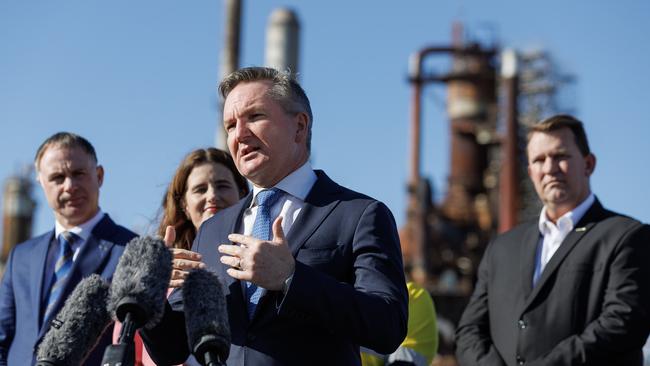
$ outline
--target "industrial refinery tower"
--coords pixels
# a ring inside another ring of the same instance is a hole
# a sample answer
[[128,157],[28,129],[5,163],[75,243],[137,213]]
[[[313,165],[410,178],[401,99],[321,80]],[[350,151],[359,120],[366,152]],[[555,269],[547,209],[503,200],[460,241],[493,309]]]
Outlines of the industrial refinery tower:
[[[540,207],[525,173],[525,135],[530,124],[559,111],[556,92],[569,78],[558,77],[547,54],[543,52],[518,52],[468,41],[464,38],[462,25],[454,24],[451,44],[425,47],[415,53],[410,60],[409,82],[412,86],[408,195],[406,224],[399,230],[406,273],[411,279],[427,288],[434,298],[441,325],[441,353],[452,353],[451,339],[453,330],[472,292],[479,263],[489,241],[499,232],[506,231],[521,221],[539,214]],[[446,192],[440,203],[434,201],[431,184],[421,173],[422,129],[422,90],[431,83],[445,86],[447,95],[446,114],[449,120],[449,162]],[[433,72],[426,69],[432,58],[446,58],[450,66],[446,72]]]

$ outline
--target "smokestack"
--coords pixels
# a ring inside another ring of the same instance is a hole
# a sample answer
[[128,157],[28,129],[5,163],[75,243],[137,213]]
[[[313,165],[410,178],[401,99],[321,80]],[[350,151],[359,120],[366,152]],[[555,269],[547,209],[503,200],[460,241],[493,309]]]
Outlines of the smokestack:
[[[224,47],[221,56],[220,75],[219,82],[225,77],[238,69],[239,65],[240,43],[241,5],[241,0],[225,0],[226,15],[225,20],[225,32]],[[217,132],[215,140],[216,147],[228,152],[227,141],[227,137],[226,132],[223,126],[223,101],[219,95],[219,107],[217,121]]]
[[456,50],[453,56],[447,92],[447,110],[450,120],[450,162],[447,194],[441,208],[446,217],[454,221],[472,224],[478,221],[475,198],[485,191],[484,176],[487,165],[487,148],[492,139],[490,123],[494,117],[491,112],[496,107],[495,70],[491,63],[492,54],[486,50],[482,50],[478,44],[463,45],[462,26],[455,22],[453,29],[453,45]]
[[2,250],[0,254],[0,273],[4,269],[4,265],[11,250],[15,245],[30,238],[32,233],[32,218],[36,205],[31,193],[32,189],[31,170],[26,170],[26,172],[20,175],[10,177],[6,180],[4,188],[3,217],[3,233]]
[[519,183],[518,176],[518,159],[519,155],[518,142],[518,123],[517,118],[518,114],[517,103],[518,97],[517,56],[514,50],[510,49],[503,52],[501,58],[501,85],[503,89],[504,103],[504,116],[505,132],[501,150],[501,168],[499,180],[499,194],[500,198],[499,207],[499,226],[498,231],[501,233],[511,229],[517,224],[517,215],[519,207],[518,197],[519,197],[518,187]]
[[273,11],[269,18],[266,37],[265,64],[267,66],[282,71],[290,70],[291,74],[295,77],[298,71],[299,39],[300,26],[297,16],[294,11],[284,8],[280,8]]

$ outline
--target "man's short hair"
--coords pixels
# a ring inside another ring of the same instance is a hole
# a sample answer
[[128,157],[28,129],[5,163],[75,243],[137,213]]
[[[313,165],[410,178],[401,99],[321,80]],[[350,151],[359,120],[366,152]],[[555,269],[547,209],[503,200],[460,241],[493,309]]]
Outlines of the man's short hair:
[[58,132],[48,138],[41,144],[36,153],[34,162],[38,172],[40,161],[46,150],[52,146],[59,146],[69,148],[78,147],[85,151],[93,160],[97,164],[97,158],[95,150],[91,143],[86,139],[76,134],[68,132]]
[[527,137],[527,141],[529,142],[533,134],[539,132],[546,133],[564,128],[568,128],[573,132],[575,143],[584,157],[591,154],[590,148],[584,127],[582,122],[573,116],[569,115],[560,114],[545,119],[536,124],[532,125],[529,130]]
[[311,148],[311,139],[313,116],[309,100],[303,89],[290,73],[277,70],[272,68],[262,67],[248,67],[234,71],[223,79],[219,86],[219,91],[224,101],[231,91],[240,83],[259,81],[269,81],[273,84],[267,95],[279,103],[286,113],[303,113],[307,114],[309,121],[308,125],[307,146],[309,152]]

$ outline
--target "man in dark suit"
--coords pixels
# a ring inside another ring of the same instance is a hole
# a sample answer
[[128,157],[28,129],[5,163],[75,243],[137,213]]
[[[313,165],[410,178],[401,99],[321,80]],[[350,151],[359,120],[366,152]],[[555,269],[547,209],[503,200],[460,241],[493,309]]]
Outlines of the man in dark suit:
[[[382,353],[390,353],[397,348],[406,334],[407,316],[407,296],[398,235],[392,214],[383,203],[338,185],[322,171],[312,170],[309,161],[312,114],[307,96],[297,82],[284,73],[269,68],[246,68],[233,73],[220,84],[220,91],[225,99],[224,122],[229,148],[238,169],[253,185],[253,192],[237,204],[218,213],[203,224],[192,248],[202,254],[205,264],[220,276],[225,289],[232,342],[228,365],[360,365],[359,345],[364,346]],[[179,296],[171,296],[170,303],[175,312],[167,312],[160,326],[142,335],[154,359],[163,364],[183,361],[187,354]]]
[[480,264],[475,291],[461,319],[456,335],[457,355],[461,365],[642,365],[642,348],[650,328],[650,227],[628,217],[606,210],[591,192],[589,180],[597,162],[590,150],[582,123],[571,116],[559,115],[550,118],[532,127],[528,137],[528,173],[544,206],[538,221],[525,223],[498,237],[488,247]]
[[[0,288],[0,365],[20,365],[33,364],[36,349],[65,300],[82,278],[94,273],[110,280],[126,243],[136,235],[113,222],[98,206],[99,189],[103,181],[104,172],[102,166],[98,165],[95,151],[92,145],[83,137],[70,133],[57,133],[46,140],[37,151],[35,162],[37,177],[55,217],[55,229],[17,245],[10,254]],[[86,361],[86,365],[98,365],[112,332],[107,331]]]

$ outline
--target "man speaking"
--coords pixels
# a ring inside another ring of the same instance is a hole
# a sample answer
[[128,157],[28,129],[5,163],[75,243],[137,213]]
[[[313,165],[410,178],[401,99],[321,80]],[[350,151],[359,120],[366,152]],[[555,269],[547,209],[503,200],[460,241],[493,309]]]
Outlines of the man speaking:
[[[218,213],[202,225],[193,246],[208,267],[216,272],[223,282],[232,339],[228,365],[360,365],[359,345],[382,353],[390,353],[399,346],[406,333],[407,317],[407,293],[403,273],[400,246],[394,219],[388,208],[382,203],[338,185],[322,171],[313,171],[309,163],[312,117],[309,101],[300,85],[285,73],[269,68],[252,67],[235,71],[221,82],[220,91],[225,100],[223,115],[228,144],[238,170],[253,184],[253,191],[239,203]],[[171,307],[159,327],[144,332],[143,337],[153,357],[160,364],[183,362],[189,351],[186,344],[180,292],[170,298]]]

